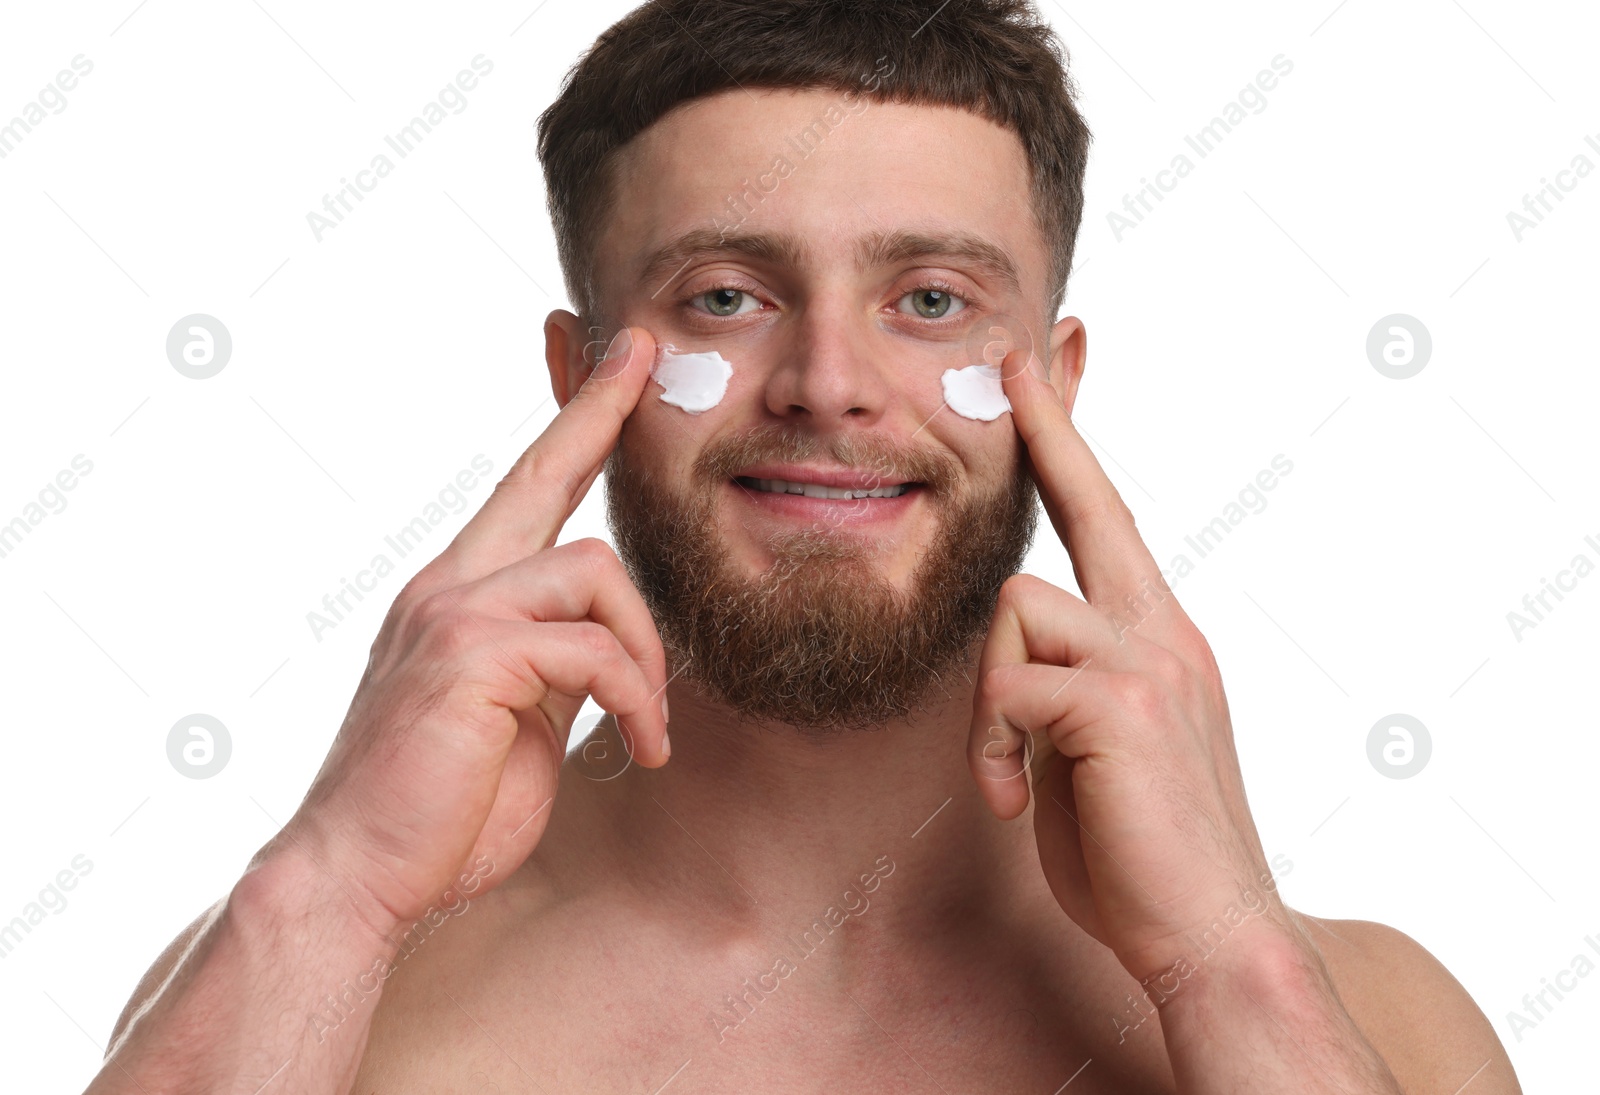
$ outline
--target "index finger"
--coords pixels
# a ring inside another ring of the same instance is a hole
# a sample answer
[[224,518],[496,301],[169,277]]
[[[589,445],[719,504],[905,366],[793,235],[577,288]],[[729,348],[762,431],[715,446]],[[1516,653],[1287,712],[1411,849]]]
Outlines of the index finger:
[[551,545],[588,490],[618,440],[624,422],[637,405],[648,379],[656,348],[653,338],[644,328],[626,327],[613,339],[603,359],[536,440],[518,458],[477,513],[466,524],[436,562],[443,564],[454,583],[480,578]]
[[1157,564],[1136,528],[1133,516],[1069,416],[1058,392],[1042,375],[1043,365],[1026,347],[1008,352],[1001,371],[1002,385],[1010,403],[1013,423],[1024,445],[1047,514],[1070,555],[1077,581],[1087,601],[1098,606],[1122,606],[1127,595],[1171,596]]

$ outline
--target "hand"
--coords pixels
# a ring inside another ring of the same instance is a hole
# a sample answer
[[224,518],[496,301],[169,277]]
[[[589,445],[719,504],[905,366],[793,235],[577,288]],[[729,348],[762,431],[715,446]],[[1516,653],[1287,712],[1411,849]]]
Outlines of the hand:
[[547,824],[571,725],[587,694],[615,716],[636,761],[655,768],[667,762],[664,650],[649,611],[611,547],[595,539],[550,546],[598,474],[646,383],[656,344],[645,330],[630,327],[538,439],[528,448],[453,542],[400,592],[380,629],[365,673],[330,752],[283,838],[293,844],[306,836],[362,908],[358,911],[381,930],[413,921],[483,855],[494,867],[482,889],[501,882],[532,852]]
[[[1271,875],[1248,809],[1220,674],[1208,644],[1173,596],[1123,501],[1068,416],[1061,391],[1039,376],[1038,359],[1024,349],[1008,353],[1001,372],[1017,430],[1050,520],[1067,548],[1086,601],[1031,575],[1016,575],[1004,585],[982,654],[968,759],[988,805],[1003,820],[1018,816],[1029,805],[1029,732],[1040,733],[1034,821],[1041,862],[1052,892],[1067,914],[1090,935],[1111,948],[1128,971],[1141,981],[1167,970],[1194,951],[1185,937],[1197,936],[1231,906],[1272,896]],[[1261,920],[1291,931],[1281,902],[1267,899]]]

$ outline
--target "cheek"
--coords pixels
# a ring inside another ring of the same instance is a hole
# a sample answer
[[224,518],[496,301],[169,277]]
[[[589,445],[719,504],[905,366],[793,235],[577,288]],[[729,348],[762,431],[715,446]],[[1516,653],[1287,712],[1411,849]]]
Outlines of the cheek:
[[935,421],[973,427],[956,431],[959,436],[972,439],[985,438],[991,433],[1011,433],[1010,404],[1001,385],[999,360],[1008,344],[995,343],[999,350],[990,349],[991,338],[980,325],[971,330],[964,341],[930,346],[910,361],[914,368],[903,388],[905,395],[920,412],[919,424],[935,415]]
[[991,496],[1006,489],[1017,472],[1023,450],[1008,413],[991,422],[973,421],[956,415],[943,406],[919,438],[920,442],[938,445],[953,454],[960,463],[964,484],[961,489],[964,497]]
[[695,459],[716,438],[728,432],[741,404],[741,395],[737,388],[739,375],[736,369],[724,396],[717,405],[701,413],[690,413],[662,399],[663,395],[672,395],[653,379],[648,380],[636,407],[623,426],[622,443],[629,464],[635,468],[648,471],[670,483],[682,485],[690,474]]
[[947,365],[936,361],[919,361],[913,369],[908,369],[904,377],[896,382],[896,394],[910,409],[915,422],[913,428],[926,425],[925,433],[943,424],[943,420],[952,416],[944,400],[940,377]]

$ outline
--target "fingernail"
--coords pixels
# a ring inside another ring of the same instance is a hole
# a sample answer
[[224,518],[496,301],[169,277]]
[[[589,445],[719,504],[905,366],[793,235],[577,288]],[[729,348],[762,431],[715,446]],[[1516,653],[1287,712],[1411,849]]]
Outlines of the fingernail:
[[1049,378],[1045,362],[1036,355],[1030,352],[1028,362],[1029,369],[1035,377],[1044,382],[1048,382]]
[[633,342],[630,328],[624,326],[611,340],[604,355],[592,373],[591,379],[604,380],[609,379],[619,374],[625,369],[630,357]]
[[661,709],[664,722],[669,720],[668,698],[663,694],[661,702]]
[[661,743],[661,750],[664,757],[670,757],[671,749],[669,736],[664,731]]

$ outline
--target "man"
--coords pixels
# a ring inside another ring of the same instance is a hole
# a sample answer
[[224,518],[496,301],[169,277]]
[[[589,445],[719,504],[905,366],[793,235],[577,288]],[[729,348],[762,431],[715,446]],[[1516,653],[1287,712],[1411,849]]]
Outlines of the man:
[[[574,306],[546,320],[546,359],[561,411],[453,543],[396,598],[342,728],[301,808],[226,897],[182,933],[135,990],[92,1091],[366,1092],[1459,1092],[1502,1095],[1520,1089],[1493,1029],[1449,973],[1408,937],[1370,922],[1323,922],[1285,908],[1247,808],[1217,665],[1070,419],[1087,360],[1083,323],[1058,313],[1080,215],[1087,135],[1050,34],[1021,0],[864,4],[842,0],[668,0],[643,6],[600,38],[540,123],[551,204]],[[1035,491],[1071,556],[1083,598],[1017,572],[1035,529]],[[555,540],[602,467],[616,546]],[[947,371],[996,364],[1009,411],[987,419],[944,386]],[[681,350],[712,373],[696,404],[649,374]],[[585,695],[613,714],[570,760],[564,746]]]

